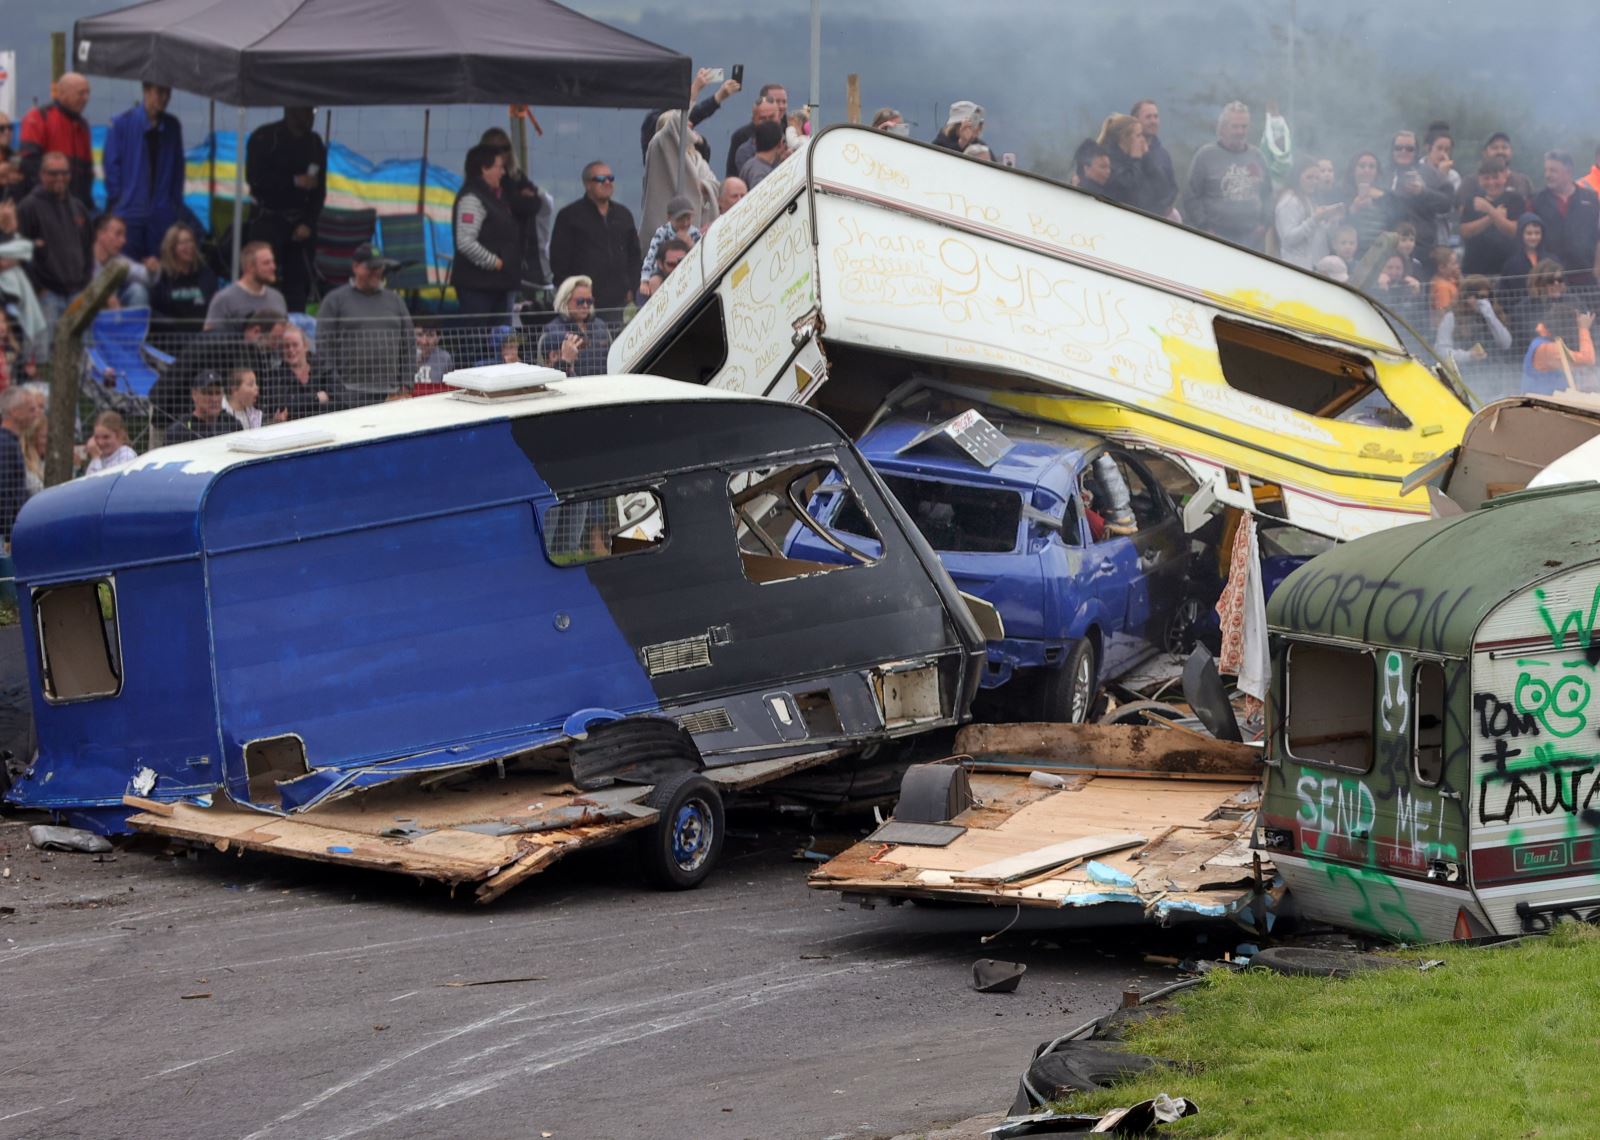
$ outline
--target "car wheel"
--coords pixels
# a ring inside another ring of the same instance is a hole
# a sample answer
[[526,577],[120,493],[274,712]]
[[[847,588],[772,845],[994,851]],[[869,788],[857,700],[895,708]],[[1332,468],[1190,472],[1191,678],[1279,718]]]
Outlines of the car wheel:
[[1092,644],[1085,638],[1076,642],[1060,668],[1045,675],[1042,708],[1043,719],[1050,722],[1069,723],[1085,723],[1090,717],[1097,691],[1096,655]]
[[724,830],[724,811],[721,796],[714,784],[700,773],[681,773],[667,778],[653,788],[644,803],[660,812],[658,821],[642,834],[640,852],[644,874],[652,884],[663,889],[682,890],[695,888],[709,875],[720,853]]

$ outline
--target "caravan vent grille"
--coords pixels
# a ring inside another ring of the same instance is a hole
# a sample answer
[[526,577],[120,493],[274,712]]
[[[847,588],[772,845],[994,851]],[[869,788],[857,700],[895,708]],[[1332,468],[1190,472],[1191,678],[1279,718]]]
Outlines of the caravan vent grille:
[[709,639],[705,634],[693,637],[644,646],[641,652],[647,672],[652,676],[706,667],[710,666]]
[[726,708],[720,708],[702,710],[679,717],[678,722],[680,726],[692,735],[698,735],[731,731],[735,728]]

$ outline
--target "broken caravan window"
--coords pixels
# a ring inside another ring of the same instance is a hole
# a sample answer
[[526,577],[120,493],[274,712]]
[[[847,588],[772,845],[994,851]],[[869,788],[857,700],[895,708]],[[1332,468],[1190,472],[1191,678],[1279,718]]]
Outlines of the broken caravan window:
[[653,489],[640,489],[631,491],[564,500],[544,509],[542,529],[544,546],[548,559],[557,566],[578,565],[613,557],[656,549],[666,541],[666,526],[661,499]]
[[728,344],[721,297],[714,291],[692,315],[683,329],[649,365],[651,374],[692,383],[706,384],[721,371],[728,354]]
[[[845,508],[852,506],[860,513],[859,501],[837,466],[830,459],[813,459],[777,466],[741,470],[730,474],[728,486],[741,562],[746,577],[760,584],[873,564],[881,558],[882,540],[862,511],[861,518],[871,536],[857,538],[855,545],[844,542],[812,516],[808,508],[826,483],[830,492],[846,496]],[[817,538],[839,557],[837,561],[825,562],[792,557],[786,553],[801,534]]]
[[[1010,553],[1016,550],[1023,504],[1019,492],[976,487],[879,473],[881,477],[933,549],[943,552]],[[864,537],[875,533],[852,495],[831,517],[834,529]]]
[[1444,736],[1446,716],[1446,679],[1443,665],[1436,661],[1421,661],[1413,668],[1412,699],[1415,710],[1415,720],[1412,726],[1415,774],[1420,784],[1434,788],[1441,782],[1444,768]]
[[1374,654],[1369,650],[1343,648],[1308,642],[1291,642],[1285,654],[1284,668],[1286,704],[1283,729],[1287,753],[1292,760],[1363,774],[1371,770],[1374,753],[1374,725],[1377,672]]
[[1228,385],[1236,390],[1309,415],[1395,429],[1408,429],[1412,424],[1379,387],[1371,361],[1355,353],[1326,347],[1291,335],[1218,316],[1212,322],[1223,376]]
[[54,702],[114,696],[121,691],[122,669],[114,587],[108,578],[41,589],[33,596],[38,627],[41,677],[46,698]]

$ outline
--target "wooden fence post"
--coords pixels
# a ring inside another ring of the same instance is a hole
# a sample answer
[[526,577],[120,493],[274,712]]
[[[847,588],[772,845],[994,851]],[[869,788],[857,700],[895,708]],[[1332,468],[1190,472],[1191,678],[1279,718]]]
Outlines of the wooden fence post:
[[51,350],[51,374],[48,407],[48,428],[44,484],[48,487],[67,482],[73,475],[73,433],[82,373],[83,339],[96,315],[120,289],[128,275],[128,262],[119,258],[109,263],[83,293],[74,298],[54,329]]

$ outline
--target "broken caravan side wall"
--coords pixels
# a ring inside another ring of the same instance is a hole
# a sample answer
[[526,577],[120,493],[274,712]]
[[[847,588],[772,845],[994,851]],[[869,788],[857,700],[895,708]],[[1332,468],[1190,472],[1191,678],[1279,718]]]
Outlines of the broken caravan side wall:
[[[734,392],[803,402],[826,369],[815,339],[796,330],[817,307],[815,257],[810,210],[797,203],[806,181],[806,164],[798,160],[779,165],[728,214],[721,216],[614,341],[608,360],[611,371],[634,369],[624,362],[652,359],[666,365],[653,372]],[[703,323],[707,335],[697,335]]]
[[[1386,320],[1368,300],[1327,280],[1046,180],[857,127],[823,131],[798,161],[789,162],[736,209],[711,230],[704,257],[686,259],[705,288],[719,291],[729,323],[729,363],[697,376],[669,367],[669,374],[749,391],[781,393],[793,383],[791,324],[809,311],[798,301],[748,324],[735,318],[754,311],[733,279],[798,283],[805,271],[758,243],[734,263],[729,252],[769,226],[799,231],[800,219],[781,214],[795,195],[804,195],[795,214],[814,212],[816,310],[826,345],[866,349],[868,368],[836,373],[820,401],[828,408],[874,386],[905,363],[871,369],[872,354],[924,360],[988,377],[994,387],[1070,389],[1070,398],[1005,398],[1017,410],[1157,447],[1185,460],[1203,482],[1228,471],[1283,486],[1291,521],[1334,538],[1347,538],[1427,515],[1426,493],[1399,494],[1403,476],[1457,440],[1469,412],[1432,373],[1407,355]],[[1314,417],[1231,388],[1223,381],[1211,321],[1219,313],[1371,358],[1381,384],[1413,424],[1404,431]],[[612,367],[658,367],[666,329],[696,308],[686,279],[675,310],[653,313],[654,326],[626,329],[613,349]],[[736,326],[741,337],[760,329],[767,347],[741,353],[732,347]],[[765,359],[770,370],[752,375],[751,361]]]

